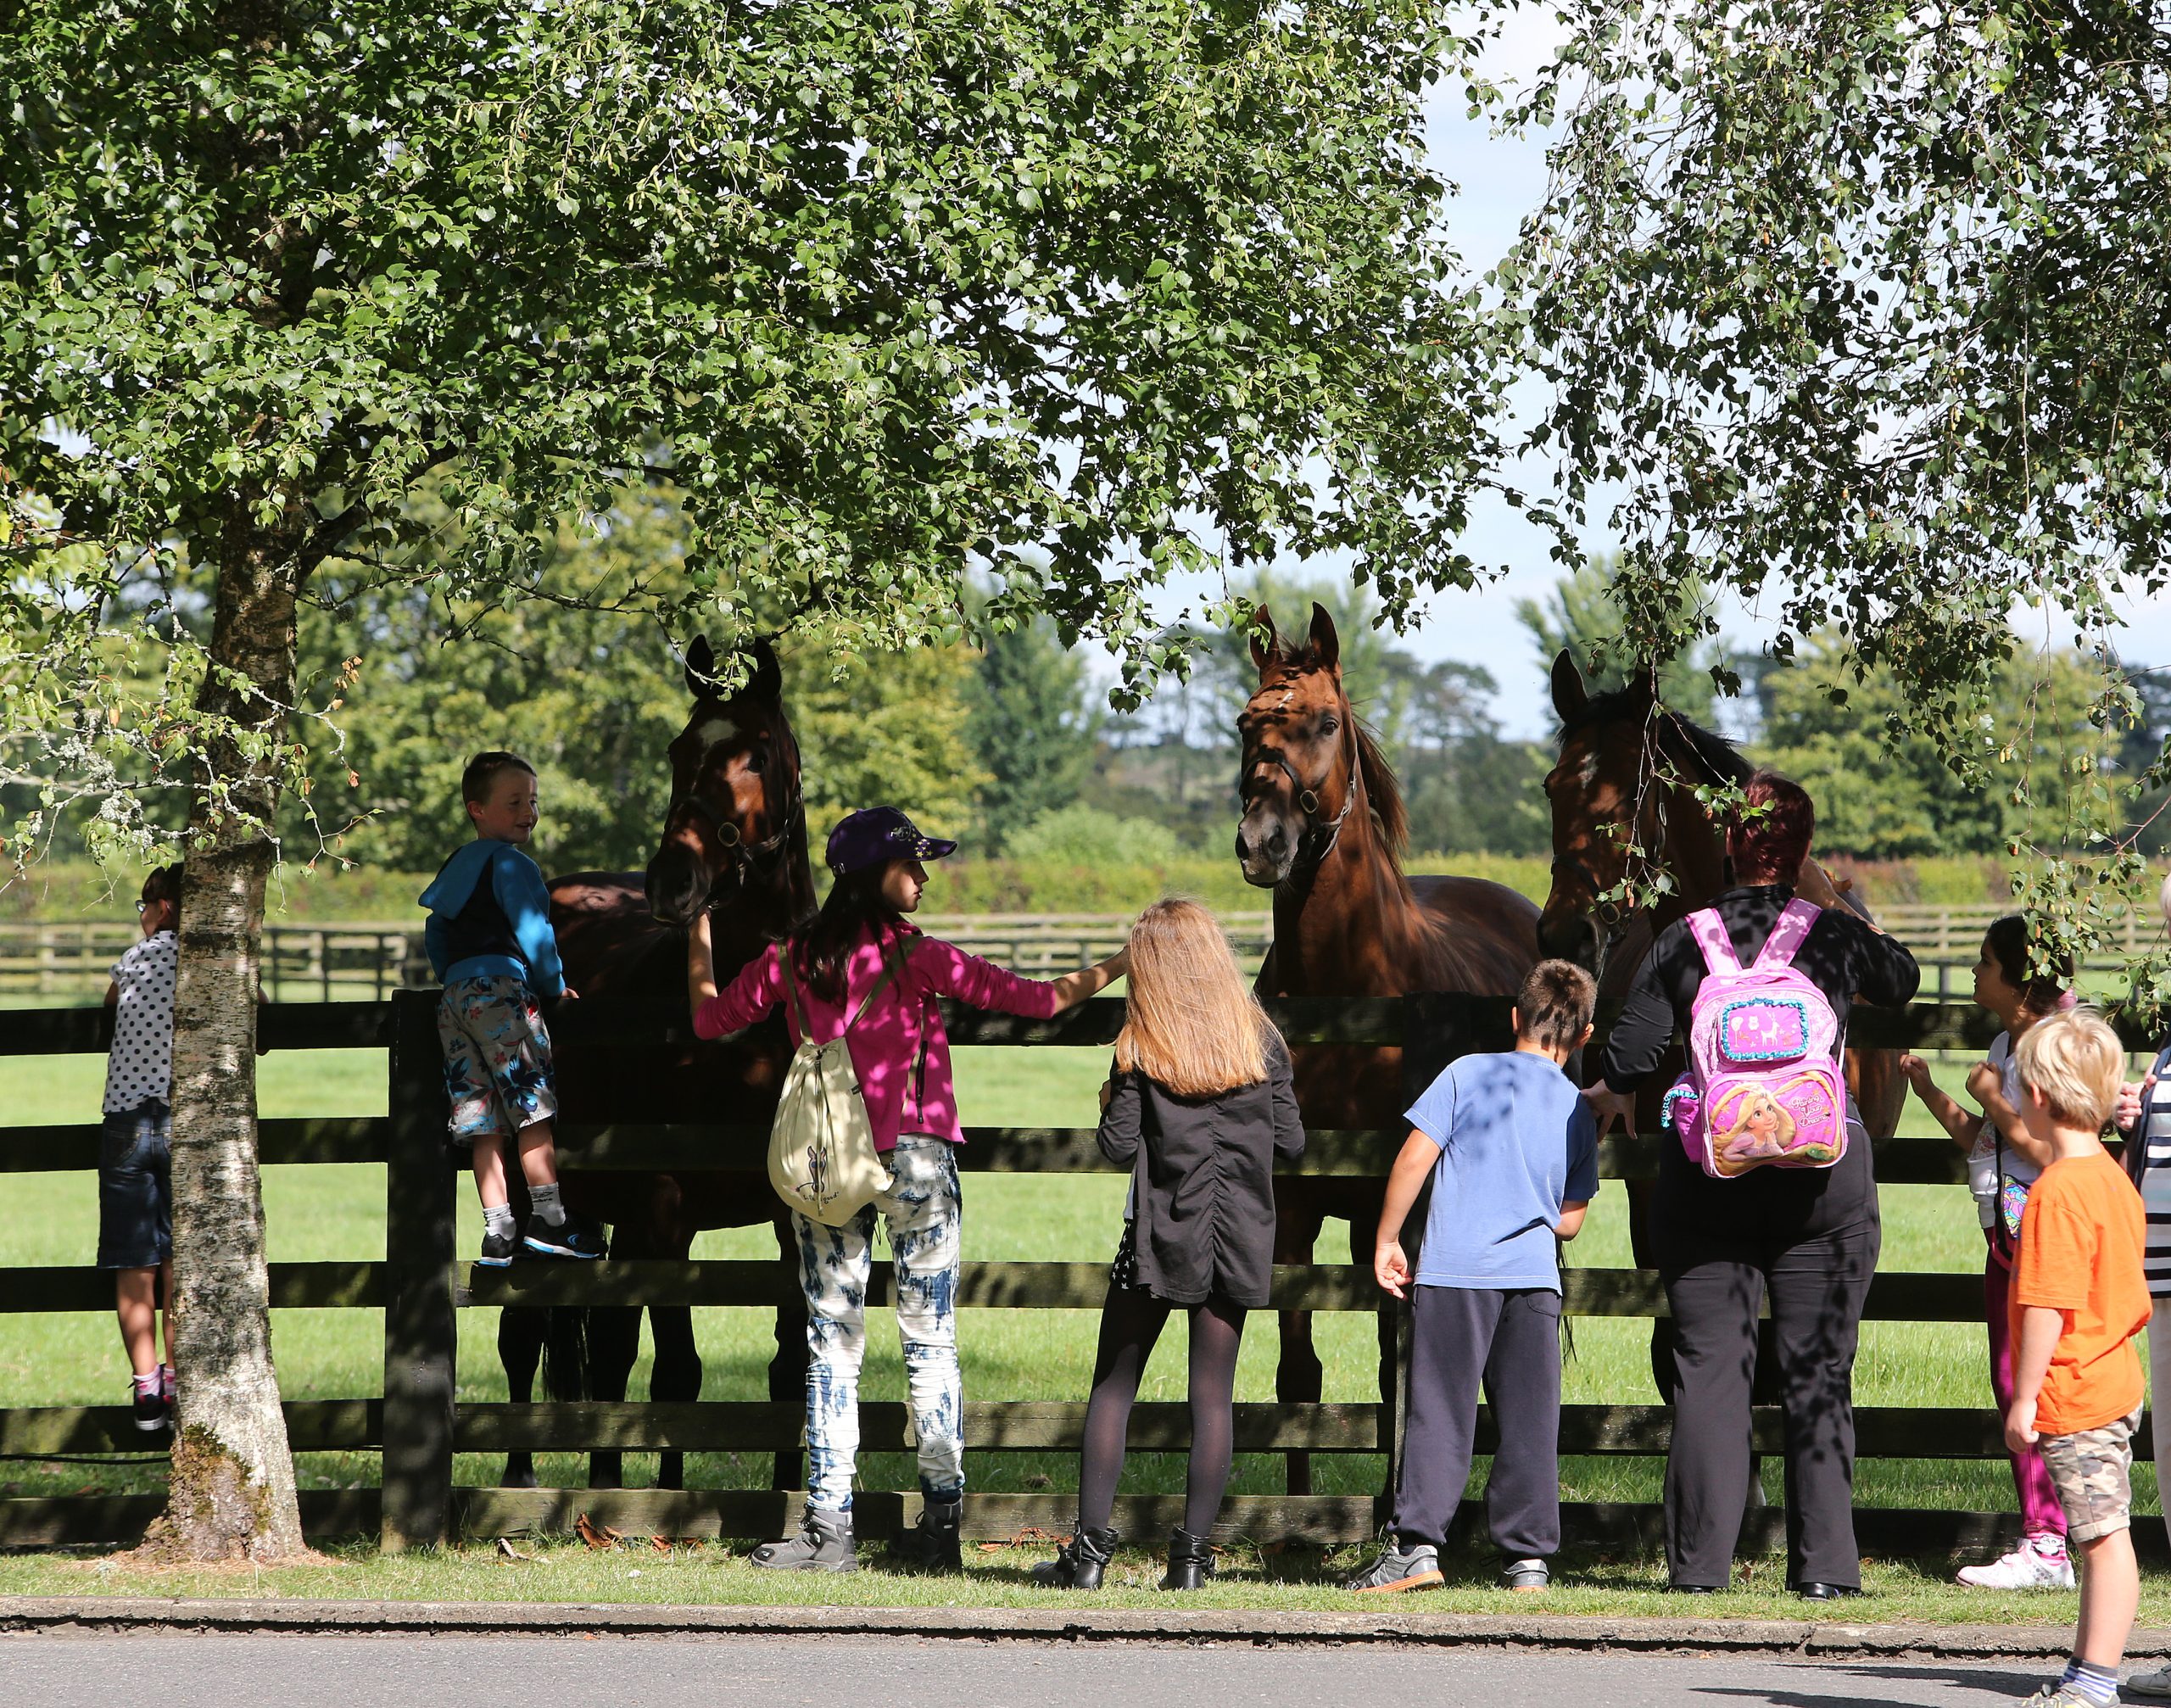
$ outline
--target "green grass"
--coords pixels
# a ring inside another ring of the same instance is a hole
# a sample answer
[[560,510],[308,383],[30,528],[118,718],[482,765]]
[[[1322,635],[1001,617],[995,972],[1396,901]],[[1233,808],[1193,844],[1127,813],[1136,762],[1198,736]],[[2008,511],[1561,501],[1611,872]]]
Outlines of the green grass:
[[[973,1260],[1102,1260],[1118,1233],[1123,1182],[1114,1175],[1043,1176],[974,1174],[968,1179],[964,1252]],[[1097,1318],[1091,1311],[972,1311],[962,1326],[968,1392],[974,1398],[1082,1398],[1088,1387]],[[264,1190],[272,1259],[377,1259],[384,1253],[382,1169],[375,1165],[266,1168]],[[109,1317],[79,1314],[0,1317],[0,1406],[114,1403],[126,1373]],[[959,1050],[960,1102],[974,1125],[1086,1125],[1092,1119],[1104,1050]],[[1988,1405],[1982,1328],[1969,1324],[1866,1324],[1855,1392],[1864,1405]],[[486,1578],[493,1598],[609,1599],[613,1566],[554,1549],[532,1567],[504,1568],[492,1555],[457,1552],[426,1569],[349,1558],[317,1592],[343,1594],[344,1573],[364,1573],[372,1594],[483,1594],[453,1586]],[[377,1312],[293,1310],[277,1314],[275,1346],[284,1393],[294,1398],[368,1395],[382,1388],[382,1320]],[[95,1187],[88,1174],[13,1175],[9,1215],[0,1222],[0,1265],[87,1263],[95,1242]],[[1885,1186],[1884,1269],[1975,1272],[1982,1248],[1967,1197],[1956,1186]],[[267,1116],[379,1113],[386,1107],[381,1052],[276,1053],[260,1063],[262,1107]],[[1857,1479],[1863,1504],[2010,1510],[2013,1497],[2003,1462],[1866,1460]],[[1565,1381],[1570,1403],[1649,1403],[1646,1324],[1640,1320],[1581,1319]],[[103,1062],[78,1058],[0,1061],[0,1125],[95,1119]],[[764,1398],[771,1322],[760,1310],[713,1309],[695,1312],[706,1399]],[[641,1563],[639,1599],[714,1598],[761,1599],[766,1581],[712,1549]],[[1369,1315],[1321,1313],[1313,1320],[1331,1401],[1372,1398],[1375,1329]],[[131,1464],[19,1463],[0,1468],[0,1493],[157,1488],[163,1467],[153,1459]],[[1651,1458],[1573,1457],[1562,1462],[1563,1495],[1582,1500],[1655,1500],[1662,1465]],[[1069,1491],[1076,1486],[1072,1454],[974,1454],[968,1474],[983,1491]],[[491,1312],[463,1313],[458,1389],[464,1402],[505,1398]],[[1571,1260],[1593,1268],[1630,1264],[1620,1186],[1607,1184]],[[871,1399],[901,1400],[905,1384],[890,1312],[873,1311],[864,1391]],[[1252,1323],[1237,1374],[1240,1399],[1271,1399],[1277,1332],[1264,1313]],[[368,1486],[377,1480],[374,1454],[303,1454],[297,1469],[304,1488]],[[767,1463],[762,1455],[695,1454],[687,1467],[694,1486],[762,1487]],[[1373,1493],[1383,1472],[1377,1457],[1320,1455],[1314,1462],[1322,1493]],[[1153,1356],[1141,1398],[1182,1398],[1185,1337],[1179,1321]],[[773,1253],[766,1227],[704,1233],[695,1255],[760,1259]],[[1174,1493],[1182,1486],[1180,1455],[1141,1454],[1126,1470],[1127,1490]],[[1590,1610],[1628,1610],[1645,1566],[1587,1562],[1607,1583]],[[1240,1455],[1231,1492],[1275,1493],[1283,1486],[1278,1457]],[[868,1454],[862,1464],[864,1487],[910,1488],[912,1467],[903,1454]],[[1033,1596],[1008,1577],[1018,1560],[991,1555],[977,1594]],[[1317,1582],[1275,1586],[1269,1605],[1342,1605]],[[545,1483],[579,1485],[585,1469],[573,1455],[544,1455],[538,1468]],[[1886,1581],[1906,1603],[1940,1592],[1906,1566],[1891,1567]],[[1348,1229],[1331,1223],[1320,1261],[1351,1261]],[[455,1474],[468,1483],[494,1481],[496,1461],[462,1458]],[[1440,1608],[1491,1599],[1476,1588],[1421,1603]],[[2137,1467],[2135,1492],[2144,1510],[2156,1510],[2153,1476]],[[479,1214],[463,1192],[461,1242],[479,1238]],[[1911,1101],[1903,1132],[1929,1136],[1928,1117]],[[654,1456],[632,1454],[629,1481],[652,1481]],[[0,1588],[12,1588],[33,1566],[0,1561]],[[1939,1078],[1956,1089],[1967,1063],[1940,1062]],[[862,1592],[896,1599],[891,1579],[869,1578]],[[2021,1599],[2029,1616],[2054,1617],[2051,1599]],[[1990,1602],[1967,1598],[1971,1614],[1990,1617]],[[632,1392],[646,1391],[645,1351]],[[1564,1591],[1548,1605],[1583,1606]]]

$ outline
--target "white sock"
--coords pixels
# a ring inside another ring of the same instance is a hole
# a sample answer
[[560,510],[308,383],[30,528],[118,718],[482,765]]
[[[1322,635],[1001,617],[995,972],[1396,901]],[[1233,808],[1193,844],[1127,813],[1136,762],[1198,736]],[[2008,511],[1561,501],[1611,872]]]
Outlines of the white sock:
[[503,1236],[507,1238],[512,1237],[516,1231],[516,1223],[511,1206],[509,1203],[493,1205],[485,1204],[483,1208],[486,1234]]
[[134,1375],[132,1380],[137,1393],[149,1397],[161,1397],[163,1391],[163,1378],[159,1370],[155,1370],[147,1374]]
[[530,1196],[535,1218],[546,1227],[555,1227],[563,1224],[566,1214],[561,1200],[561,1190],[558,1182],[547,1185],[530,1186]]

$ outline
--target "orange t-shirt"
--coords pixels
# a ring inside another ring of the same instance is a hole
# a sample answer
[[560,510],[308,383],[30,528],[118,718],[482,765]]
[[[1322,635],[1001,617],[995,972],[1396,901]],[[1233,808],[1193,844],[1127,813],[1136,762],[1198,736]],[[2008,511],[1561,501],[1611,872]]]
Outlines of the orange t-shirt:
[[2039,1397],[2037,1426],[2045,1434],[2063,1435],[2101,1426],[2138,1410],[2145,1395],[2142,1372],[2131,1342],[2150,1323],[2151,1301],[2142,1269],[2146,1222],[2140,1197],[2122,1167],[2101,1149],[2090,1155],[2052,1162],[2033,1185],[2029,1194],[2010,1291],[2011,1333],[2017,1359],[2024,1312],[2030,1306],[2057,1309],[2065,1320]]

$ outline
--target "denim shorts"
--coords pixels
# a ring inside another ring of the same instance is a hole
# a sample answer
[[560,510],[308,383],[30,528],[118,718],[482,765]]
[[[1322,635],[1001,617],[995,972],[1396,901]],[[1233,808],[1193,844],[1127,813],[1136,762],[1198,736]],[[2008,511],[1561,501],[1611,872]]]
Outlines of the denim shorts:
[[102,1126],[99,1170],[99,1236],[96,1265],[102,1269],[150,1268],[165,1263],[171,1256],[171,1208],[169,1106],[160,1099],[150,1098],[124,1112],[105,1114]]

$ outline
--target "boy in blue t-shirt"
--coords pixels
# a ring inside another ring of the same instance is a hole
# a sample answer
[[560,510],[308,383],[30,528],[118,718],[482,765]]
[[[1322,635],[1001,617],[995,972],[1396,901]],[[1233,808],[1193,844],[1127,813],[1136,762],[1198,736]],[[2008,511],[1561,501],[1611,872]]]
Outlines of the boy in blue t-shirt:
[[[543,874],[524,851],[539,812],[537,775],[526,762],[507,751],[478,753],[464,768],[461,793],[477,839],[455,851],[420,898],[431,914],[425,930],[425,948],[444,988],[437,1015],[451,1104],[450,1136],[455,1147],[470,1147],[486,1227],[478,1263],[505,1267],[521,1249],[550,1256],[594,1259],[605,1254],[600,1230],[563,1205],[556,1173],[554,1133],[556,1102],[551,1044],[539,1001],[575,999],[577,992],[565,987]],[[508,1158],[515,1153],[529,1195],[533,1214],[523,1241],[511,1207]]]
[[[1559,1240],[1574,1238],[1598,1186],[1596,1120],[1562,1065],[1590,1037],[1596,991],[1590,975],[1568,962],[1549,959],[1527,974],[1515,999],[1514,1052],[1468,1056],[1449,1065],[1408,1113],[1413,1128],[1389,1175],[1376,1245],[1375,1277],[1395,1298],[1412,1298],[1413,1323],[1405,1440],[1393,1522],[1385,1552],[1348,1587],[1370,1592],[1411,1589],[1442,1582],[1437,1554],[1469,1479],[1481,1383],[1500,1437],[1487,1490],[1488,1529],[1503,1557],[1504,1588],[1542,1591],[1560,1536],[1557,1456],[1560,1396]],[[1404,1223],[1430,1175],[1433,1191],[1415,1277],[1400,1242]]]

